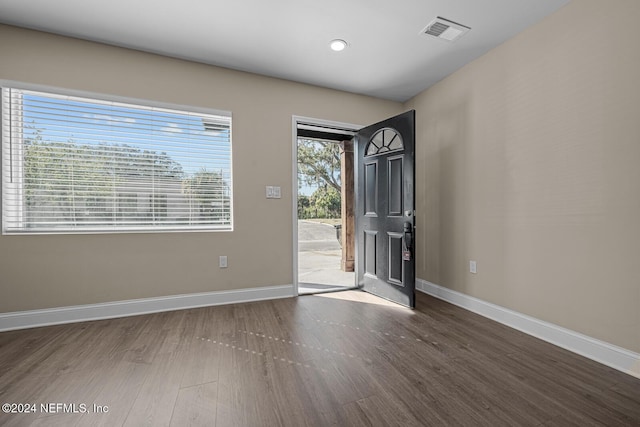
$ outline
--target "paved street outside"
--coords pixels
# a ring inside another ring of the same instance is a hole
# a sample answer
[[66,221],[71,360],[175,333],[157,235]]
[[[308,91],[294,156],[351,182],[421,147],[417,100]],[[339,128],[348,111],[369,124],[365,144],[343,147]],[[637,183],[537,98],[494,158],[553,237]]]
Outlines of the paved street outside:
[[342,287],[350,287],[354,285],[355,277],[354,272],[344,272],[340,269],[341,255],[341,247],[337,239],[335,227],[330,225],[303,220],[298,220],[298,277],[300,293],[309,293],[320,290],[327,290]]

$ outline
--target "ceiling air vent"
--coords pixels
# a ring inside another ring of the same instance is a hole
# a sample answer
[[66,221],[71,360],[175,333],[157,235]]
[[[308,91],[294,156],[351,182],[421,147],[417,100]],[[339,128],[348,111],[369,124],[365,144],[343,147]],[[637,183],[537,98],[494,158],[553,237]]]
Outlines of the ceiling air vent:
[[451,42],[457,40],[471,28],[440,17],[438,17],[430,23],[427,26],[422,32],[423,34]]

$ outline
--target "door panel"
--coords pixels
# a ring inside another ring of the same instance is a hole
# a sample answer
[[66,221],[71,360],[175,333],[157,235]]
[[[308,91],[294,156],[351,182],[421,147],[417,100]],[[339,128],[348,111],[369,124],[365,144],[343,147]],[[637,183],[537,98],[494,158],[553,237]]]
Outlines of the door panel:
[[355,173],[356,207],[356,279],[359,286],[366,291],[406,306],[415,307],[415,260],[413,236],[415,199],[414,182],[415,110],[408,112],[362,129],[356,134],[354,143],[356,164]]
[[364,204],[365,207],[364,214],[368,216],[377,216],[378,181],[377,168],[377,162],[373,162],[365,165],[365,178],[366,184],[364,196],[365,203]]
[[388,158],[388,184],[389,206],[388,216],[403,216],[403,157]]
[[403,286],[402,278],[403,266],[402,254],[403,246],[403,233],[395,233],[389,232],[389,255],[388,259],[389,265],[389,282],[395,285]]
[[364,248],[365,252],[364,256],[365,264],[364,272],[372,276],[376,277],[376,267],[377,251],[376,238],[377,232],[368,230],[365,230],[364,238],[365,242]]

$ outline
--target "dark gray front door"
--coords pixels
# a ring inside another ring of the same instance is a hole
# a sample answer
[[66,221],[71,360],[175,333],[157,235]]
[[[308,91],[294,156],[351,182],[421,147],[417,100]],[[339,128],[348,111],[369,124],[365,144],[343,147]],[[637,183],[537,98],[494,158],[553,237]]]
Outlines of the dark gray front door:
[[415,278],[414,229],[415,199],[414,184],[415,110],[400,115],[362,129],[356,134],[354,147],[356,163],[355,176],[356,198],[356,264],[357,284],[366,291],[408,307],[415,307]]

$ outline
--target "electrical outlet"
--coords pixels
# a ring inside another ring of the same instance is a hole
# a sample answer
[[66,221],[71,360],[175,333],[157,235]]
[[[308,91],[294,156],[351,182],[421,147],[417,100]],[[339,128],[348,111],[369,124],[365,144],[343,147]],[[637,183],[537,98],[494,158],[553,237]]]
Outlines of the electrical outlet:
[[227,268],[227,256],[220,256],[219,259],[219,267],[222,268]]
[[470,273],[476,274],[477,272],[477,265],[476,261],[472,260],[469,263],[469,269]]

